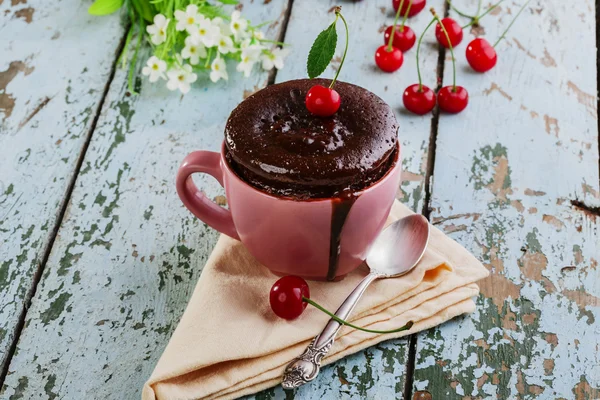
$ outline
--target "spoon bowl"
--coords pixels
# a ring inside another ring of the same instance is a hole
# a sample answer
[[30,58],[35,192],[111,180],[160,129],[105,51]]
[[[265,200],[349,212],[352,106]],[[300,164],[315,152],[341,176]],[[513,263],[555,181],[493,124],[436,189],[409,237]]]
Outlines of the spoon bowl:
[[427,219],[421,215],[415,214],[398,220],[390,225],[378,236],[367,254],[366,262],[370,269],[372,274],[376,274],[380,277],[397,277],[405,274],[411,271],[417,264],[423,256],[429,240],[429,225]]

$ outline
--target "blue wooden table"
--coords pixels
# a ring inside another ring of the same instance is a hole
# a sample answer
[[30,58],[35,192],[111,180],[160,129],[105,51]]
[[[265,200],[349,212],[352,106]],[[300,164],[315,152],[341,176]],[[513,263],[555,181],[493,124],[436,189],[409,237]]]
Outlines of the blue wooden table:
[[[265,29],[271,39],[283,39],[293,46],[284,69],[277,73],[255,72],[247,81],[232,73],[228,83],[212,84],[203,76],[184,98],[139,79],[140,95],[127,92],[127,72],[117,66],[117,57],[124,45],[127,25],[119,15],[100,18],[87,15],[90,0],[0,0],[0,313],[0,399],[137,399],[181,315],[218,235],[183,208],[173,188],[178,164],[191,149],[218,149],[227,115],[244,97],[268,84],[305,76],[305,60],[312,40],[332,19],[332,0],[244,0],[243,13],[253,21],[274,21]],[[476,312],[405,340],[385,342],[327,367],[315,382],[291,394],[277,387],[255,396],[259,399],[297,398],[442,399],[600,399],[600,196],[597,111],[596,6],[593,1],[533,0],[499,47],[497,68],[483,75],[470,71],[463,56],[466,44],[478,33],[494,42],[523,3],[507,0],[468,33],[457,50],[458,82],[470,91],[470,106],[457,116],[435,113],[418,118],[402,108],[402,90],[417,80],[413,49],[405,55],[405,65],[396,74],[386,75],[374,67],[373,52],[383,41],[381,28],[392,23],[391,0],[341,1],[351,28],[350,54],[340,78],[371,89],[393,107],[400,122],[404,178],[397,197],[473,252],[492,272],[482,284]],[[434,88],[453,79],[449,51],[437,49],[432,33],[425,40],[421,58],[424,83]],[[223,202],[222,189],[213,181],[200,177],[196,181],[211,197]],[[425,11],[409,22],[420,33],[431,17]],[[430,0],[427,5],[457,17],[442,0]],[[461,9],[476,11],[478,0],[456,0]],[[340,57],[325,74],[331,77]]]

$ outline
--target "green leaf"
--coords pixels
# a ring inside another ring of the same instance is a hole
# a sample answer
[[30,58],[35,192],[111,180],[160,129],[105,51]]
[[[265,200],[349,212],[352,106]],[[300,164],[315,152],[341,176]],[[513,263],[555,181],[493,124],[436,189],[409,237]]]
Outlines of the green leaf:
[[310,79],[317,77],[323,73],[331,61],[335,52],[337,41],[336,22],[334,21],[330,26],[319,34],[312,46],[307,59],[307,71]]
[[147,0],[131,0],[132,3],[137,13],[145,20],[149,22],[152,22],[155,14],[154,10],[154,6]]
[[198,8],[199,13],[210,19],[212,19],[216,17],[220,17],[225,19],[228,18],[228,14],[226,14],[223,10],[221,6],[217,6],[206,4],[204,5],[199,5]]
[[122,7],[124,0],[97,0],[89,7],[88,12],[90,14],[99,16],[111,14],[118,10],[118,9]]
[[237,5],[238,3],[238,1],[236,0],[218,0],[220,3],[230,5]]

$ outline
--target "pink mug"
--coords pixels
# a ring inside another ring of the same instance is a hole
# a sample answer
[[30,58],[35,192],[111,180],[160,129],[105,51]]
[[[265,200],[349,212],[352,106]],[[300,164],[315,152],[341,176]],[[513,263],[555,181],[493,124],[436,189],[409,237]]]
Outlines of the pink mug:
[[[385,176],[370,186],[356,193],[358,196],[349,211],[339,237],[339,255],[335,272],[330,269],[330,254],[333,210],[335,198],[299,200],[291,198],[273,196],[254,187],[239,178],[225,160],[225,144],[220,152],[198,151],[190,153],[183,161],[179,169],[176,180],[177,192],[183,203],[192,213],[214,229],[242,242],[257,260],[277,275],[294,275],[313,280],[339,280],[362,263],[370,246],[385,224],[399,186],[401,173],[400,150],[396,151],[395,162]],[[191,178],[193,173],[206,173],[214,177],[225,189],[229,210],[221,207],[209,199],[196,187]]]

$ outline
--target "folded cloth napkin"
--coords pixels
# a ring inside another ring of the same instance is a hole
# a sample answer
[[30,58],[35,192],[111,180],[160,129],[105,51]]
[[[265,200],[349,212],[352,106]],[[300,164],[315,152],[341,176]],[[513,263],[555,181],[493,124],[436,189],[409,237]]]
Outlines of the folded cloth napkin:
[[[260,391],[280,383],[285,366],[295,357],[302,353],[311,340],[320,332],[330,318],[310,305],[299,318],[291,322],[276,317],[271,310],[268,299],[270,289],[277,278],[251,256],[241,243],[226,236],[221,236],[203,271],[187,308],[167,347],[143,389],[142,400],[230,399]],[[323,360],[324,365],[383,341],[430,328],[461,314],[474,311],[475,305],[472,298],[480,292],[475,282],[487,276],[488,270],[461,246],[433,227],[425,255],[414,270],[400,278],[377,280],[369,287],[350,318],[354,324],[378,330],[392,330],[411,320],[415,323],[410,331],[381,335],[360,331],[344,326],[327,356]],[[335,310],[358,283],[368,272],[366,267],[362,266],[339,282],[309,282],[311,298],[331,310]],[[392,208],[388,223],[413,213],[397,201]]]

